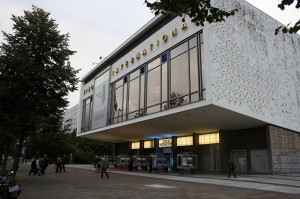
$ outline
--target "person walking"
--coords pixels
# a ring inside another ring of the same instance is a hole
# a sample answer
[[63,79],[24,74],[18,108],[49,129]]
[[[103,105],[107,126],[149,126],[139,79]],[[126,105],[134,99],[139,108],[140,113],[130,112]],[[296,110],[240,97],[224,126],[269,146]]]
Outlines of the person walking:
[[95,161],[95,167],[96,171],[100,171],[101,167],[100,163],[101,165],[101,160],[99,156],[96,156]]
[[29,172],[29,177],[31,174],[32,172],[35,176],[36,175],[38,170],[37,169],[37,161],[35,156],[33,156],[31,164],[31,168]]
[[149,157],[149,173],[152,173],[152,169],[153,165],[151,164],[153,164],[153,160],[151,154]]
[[62,160],[60,156],[58,156],[56,163],[56,172],[57,174],[59,170],[61,173],[62,161]]
[[128,171],[133,171],[133,157],[130,157],[128,167]]
[[64,172],[66,172],[65,169],[66,157],[64,154],[63,157],[61,158],[61,162],[60,173],[63,169]]
[[101,162],[101,178],[103,178],[103,173],[105,173],[107,178],[109,178],[109,176],[106,170],[107,170],[108,166],[109,166],[108,161],[106,156],[105,155]]
[[48,161],[47,154],[44,154],[44,157],[40,158],[39,161],[40,170],[38,174],[40,176],[41,174],[44,175],[46,174],[45,171],[48,165]]
[[234,162],[233,164],[232,160],[229,160],[228,167],[228,178],[232,177],[231,176],[232,173],[235,179],[236,178],[235,167]]

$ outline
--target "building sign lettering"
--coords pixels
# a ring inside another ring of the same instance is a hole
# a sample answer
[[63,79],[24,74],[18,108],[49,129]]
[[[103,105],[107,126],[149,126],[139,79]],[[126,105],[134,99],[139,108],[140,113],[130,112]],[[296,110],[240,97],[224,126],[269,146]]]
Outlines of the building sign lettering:
[[165,139],[159,139],[159,147],[171,147],[172,145],[172,138],[169,138]]
[[[135,58],[131,56],[130,63],[133,64],[135,59],[138,60],[139,60],[141,55],[140,52],[137,52]],[[177,29],[175,26],[171,31],[171,34],[174,38],[178,33]],[[162,34],[161,40],[166,43],[168,42],[168,36],[169,35],[165,34],[163,36]],[[181,26],[181,30],[185,31],[188,27],[186,23],[187,22],[182,22]],[[114,71],[113,69],[111,75],[114,76],[114,75],[119,73],[119,67],[117,67]],[[152,52],[154,45],[153,43],[152,43],[149,44],[149,48]],[[147,54],[147,50],[145,49],[143,49],[142,54],[144,56],[148,55]],[[155,45],[158,46],[160,45],[160,41],[158,38],[155,42]],[[126,67],[130,66],[129,65],[129,61],[126,61],[125,64]],[[121,64],[121,70],[123,70],[123,64]]]

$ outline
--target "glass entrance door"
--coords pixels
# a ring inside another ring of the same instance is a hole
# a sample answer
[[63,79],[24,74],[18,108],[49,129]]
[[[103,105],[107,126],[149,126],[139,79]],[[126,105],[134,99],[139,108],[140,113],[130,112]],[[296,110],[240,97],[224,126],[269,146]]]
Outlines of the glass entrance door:
[[235,171],[238,173],[247,173],[247,165],[246,150],[232,150],[231,153],[231,159],[235,165]]
[[200,157],[200,166],[201,170],[206,171],[220,171],[219,152],[219,144],[211,144],[209,145],[202,145],[200,149],[201,152]]

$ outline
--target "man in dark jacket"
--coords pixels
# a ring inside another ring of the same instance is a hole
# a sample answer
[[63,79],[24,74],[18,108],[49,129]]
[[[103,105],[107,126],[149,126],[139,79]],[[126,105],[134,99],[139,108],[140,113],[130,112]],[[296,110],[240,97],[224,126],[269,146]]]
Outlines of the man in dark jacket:
[[109,165],[108,161],[106,156],[104,156],[101,162],[101,178],[103,178],[103,173],[105,173],[107,178],[109,178],[109,176],[106,170],[108,169]]
[[229,173],[228,174],[228,178],[230,178],[231,174],[232,173],[235,179],[236,177],[235,170],[235,166],[233,162],[230,160],[229,159],[228,167]]
[[40,158],[39,161],[40,170],[38,174],[40,177],[41,173],[43,176],[45,173],[45,171],[48,165],[48,161],[47,154],[45,154],[44,157]]
[[60,168],[60,173],[63,169],[64,172],[66,172],[65,169],[66,157],[64,154],[62,158],[61,157],[62,163],[62,164]]
[[35,176],[36,175],[38,170],[37,167],[37,161],[35,156],[33,156],[31,166],[31,168],[29,172],[29,177],[31,174],[32,172]]

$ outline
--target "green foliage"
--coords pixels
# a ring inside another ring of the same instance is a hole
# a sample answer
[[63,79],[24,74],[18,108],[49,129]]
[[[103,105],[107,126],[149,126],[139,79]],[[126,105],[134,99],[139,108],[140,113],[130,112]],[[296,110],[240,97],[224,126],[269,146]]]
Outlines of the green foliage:
[[92,158],[95,156],[93,152],[91,151],[85,151],[79,148],[77,148],[74,150],[73,157],[73,163],[78,164],[84,164],[91,163]]
[[232,16],[237,10],[225,11],[220,9],[212,6],[209,0],[163,0],[157,1],[150,3],[146,0],[145,1],[146,5],[157,15],[160,13],[165,15],[176,16],[181,16],[184,22],[186,14],[190,17],[192,22],[199,26],[199,25],[204,26],[204,22],[206,21],[210,23],[217,22],[225,21],[224,17]]
[[76,52],[69,50],[69,35],[59,33],[58,26],[53,19],[49,18],[50,14],[39,8],[33,6],[31,11],[24,11],[24,16],[12,16],[13,24],[13,33],[3,33],[5,41],[0,47],[0,129],[5,130],[11,136],[19,140],[18,154],[15,155],[16,161],[20,155],[24,139],[48,128],[47,123],[53,124],[53,120],[58,121],[65,108],[68,104],[66,97],[69,91],[73,91],[77,89],[78,77],[75,76],[79,71],[72,68],[68,59]]
[[34,155],[39,157],[46,153],[47,153],[50,160],[55,160],[58,155],[66,155],[68,158],[71,153],[73,157],[73,163],[89,163],[95,155],[112,155],[112,151],[113,147],[111,143],[109,143],[98,141],[81,138],[76,136],[75,131],[71,134],[61,131],[56,130],[52,132],[51,129],[44,130],[39,132],[29,138],[26,143],[27,154],[27,158],[30,158]]
[[[186,15],[190,17],[192,22],[199,26],[199,25],[204,26],[204,22],[206,21],[209,23],[219,22],[226,21],[224,17],[228,17],[235,14],[238,11],[235,9],[228,12],[211,6],[211,0],[164,0],[156,1],[152,3],[149,3],[148,0],[145,0],[146,5],[157,15],[160,13],[166,15],[177,17],[177,16],[182,17],[182,21],[185,21],[185,17]],[[289,34],[297,33],[300,29],[300,19],[292,26],[281,26],[274,30],[276,36],[280,30],[284,33],[291,33]],[[298,9],[300,8],[300,0],[281,0],[281,3],[277,6],[282,10],[284,10],[286,6],[289,6],[296,2],[295,8]]]
[[25,15],[17,17],[13,15],[14,27],[13,25],[14,34],[10,34],[3,32],[6,42],[1,44],[0,69],[0,79],[2,80],[0,89],[1,117],[7,124],[20,126],[28,128],[32,131],[36,124],[38,124],[39,120],[51,116],[59,117],[69,102],[64,97],[68,95],[68,92],[76,90],[78,79],[75,75],[79,72],[70,67],[69,58],[75,52],[68,49],[68,34],[61,34],[57,29],[57,25],[53,19],[49,19],[50,14],[37,7],[33,7],[31,12],[25,11]]
[[[287,26],[282,26],[278,27],[275,31],[275,35],[277,35],[279,33],[280,29],[281,29],[283,33],[291,33],[289,34],[297,33],[300,29],[300,19],[292,26],[291,27],[289,23]],[[278,4],[278,7],[282,10],[284,10],[286,6],[290,6],[291,5],[295,2],[296,2],[296,4],[295,8],[298,9],[300,8],[300,0],[294,1],[296,0],[282,0],[280,4]]]

